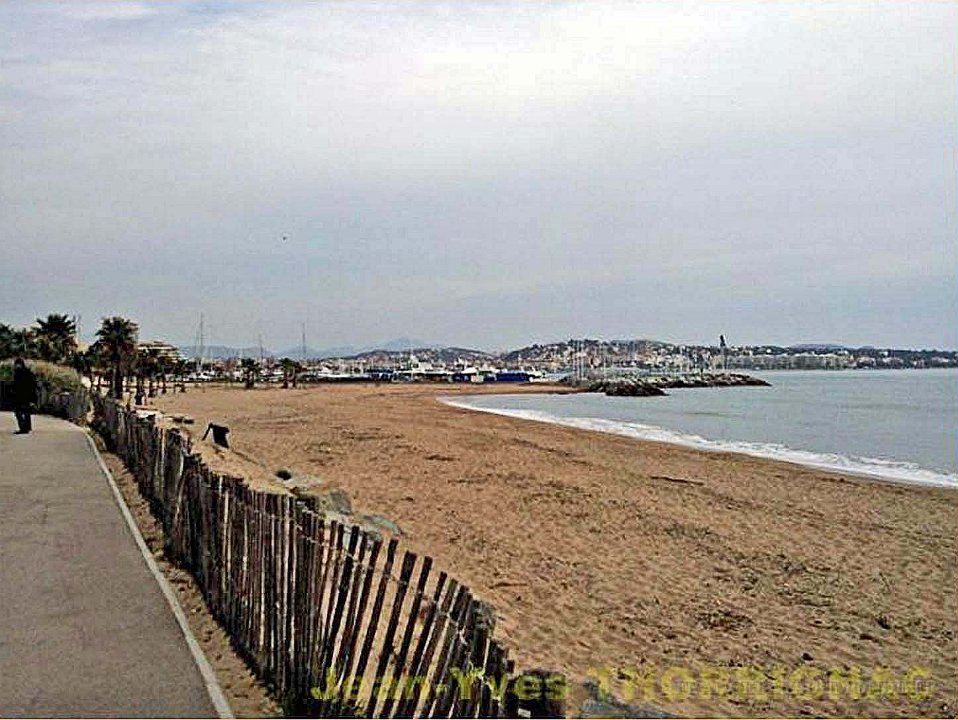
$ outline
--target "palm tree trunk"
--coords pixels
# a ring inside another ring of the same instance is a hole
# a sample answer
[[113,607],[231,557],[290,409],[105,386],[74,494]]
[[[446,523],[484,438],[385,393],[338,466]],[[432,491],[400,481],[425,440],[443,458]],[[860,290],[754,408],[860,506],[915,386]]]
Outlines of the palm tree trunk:
[[118,400],[122,400],[123,394],[123,377],[120,371],[119,365],[115,364],[113,368],[112,387],[113,397]]

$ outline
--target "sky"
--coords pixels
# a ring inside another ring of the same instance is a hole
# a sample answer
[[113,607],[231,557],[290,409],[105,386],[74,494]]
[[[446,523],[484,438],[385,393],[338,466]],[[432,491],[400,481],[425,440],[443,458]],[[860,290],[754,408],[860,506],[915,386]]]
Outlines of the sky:
[[371,344],[398,336],[493,350],[582,336],[714,343],[722,332],[731,344],[823,342],[954,349],[957,345],[958,4],[949,1],[761,2],[289,2],[0,2],[0,321],[20,325],[53,311],[79,315],[87,338],[105,315],[135,318],[144,337],[191,344],[203,313],[208,343],[296,348],[304,324],[310,347]]

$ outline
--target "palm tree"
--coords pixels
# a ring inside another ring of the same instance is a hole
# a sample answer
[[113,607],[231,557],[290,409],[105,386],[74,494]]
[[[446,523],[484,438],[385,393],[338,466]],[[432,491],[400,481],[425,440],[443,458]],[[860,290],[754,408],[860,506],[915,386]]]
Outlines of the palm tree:
[[238,364],[238,360],[235,358],[225,358],[223,362],[222,368],[228,385],[231,385],[234,379],[234,374]]
[[148,397],[152,398],[156,396],[156,379],[160,375],[162,370],[159,350],[155,348],[149,348],[146,352],[140,351],[137,360],[137,364],[140,377],[145,378],[148,382]]
[[0,322],[0,359],[14,355],[14,342],[15,330],[10,326]]
[[102,344],[97,340],[89,346],[84,354],[87,356],[90,368],[90,376],[93,381],[95,377],[94,386],[98,392],[101,388],[103,376],[105,372],[103,362]]
[[297,373],[300,368],[299,363],[289,358],[283,358],[280,362],[283,375],[283,383],[282,387],[285,389],[290,387],[290,380],[292,383],[292,387],[295,388],[297,384]]
[[178,384],[181,393],[185,393],[186,391],[185,379],[188,375],[192,366],[190,362],[184,359],[180,359],[173,362],[174,388],[174,392]]
[[101,361],[110,368],[111,376],[111,387],[113,398],[122,399],[124,374],[129,374],[135,365],[138,327],[136,323],[123,317],[116,316],[102,319],[101,326],[97,333]]
[[38,348],[36,334],[33,329],[25,328],[17,329],[5,324],[0,323],[0,358],[15,356],[20,356],[31,358],[38,356]]
[[163,354],[158,360],[159,366],[160,390],[161,394],[167,394],[167,384],[168,376],[174,373],[175,369],[175,361],[171,358]]
[[97,351],[97,344],[95,343],[84,351],[78,351],[74,353],[71,361],[71,365],[80,375],[89,379],[91,388],[94,384],[94,376],[98,362]]
[[241,362],[241,367],[243,371],[245,389],[252,389],[259,369],[256,360],[249,358],[244,358]]
[[43,359],[53,362],[60,363],[68,362],[77,349],[76,332],[76,323],[65,314],[49,314],[45,319],[37,318],[35,334],[39,351]]

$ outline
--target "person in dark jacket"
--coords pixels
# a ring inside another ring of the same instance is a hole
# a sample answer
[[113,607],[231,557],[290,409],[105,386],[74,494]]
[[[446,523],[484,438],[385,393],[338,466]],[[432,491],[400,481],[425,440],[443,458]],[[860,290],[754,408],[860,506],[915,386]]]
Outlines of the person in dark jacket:
[[34,405],[38,399],[38,386],[36,376],[26,365],[23,359],[18,357],[14,362],[14,367],[12,387],[12,398],[15,414],[19,428],[16,434],[29,434],[32,429],[32,420],[31,415]]

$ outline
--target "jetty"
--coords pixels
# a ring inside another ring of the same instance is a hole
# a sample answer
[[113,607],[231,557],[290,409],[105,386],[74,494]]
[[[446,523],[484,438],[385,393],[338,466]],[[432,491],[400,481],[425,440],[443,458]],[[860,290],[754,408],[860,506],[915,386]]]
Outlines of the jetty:
[[563,378],[561,382],[583,392],[603,393],[610,396],[644,397],[669,395],[665,390],[677,388],[741,387],[754,386],[771,386],[767,381],[749,375],[738,373],[688,373],[680,374],[639,376],[634,374],[609,377],[577,377],[573,375]]

